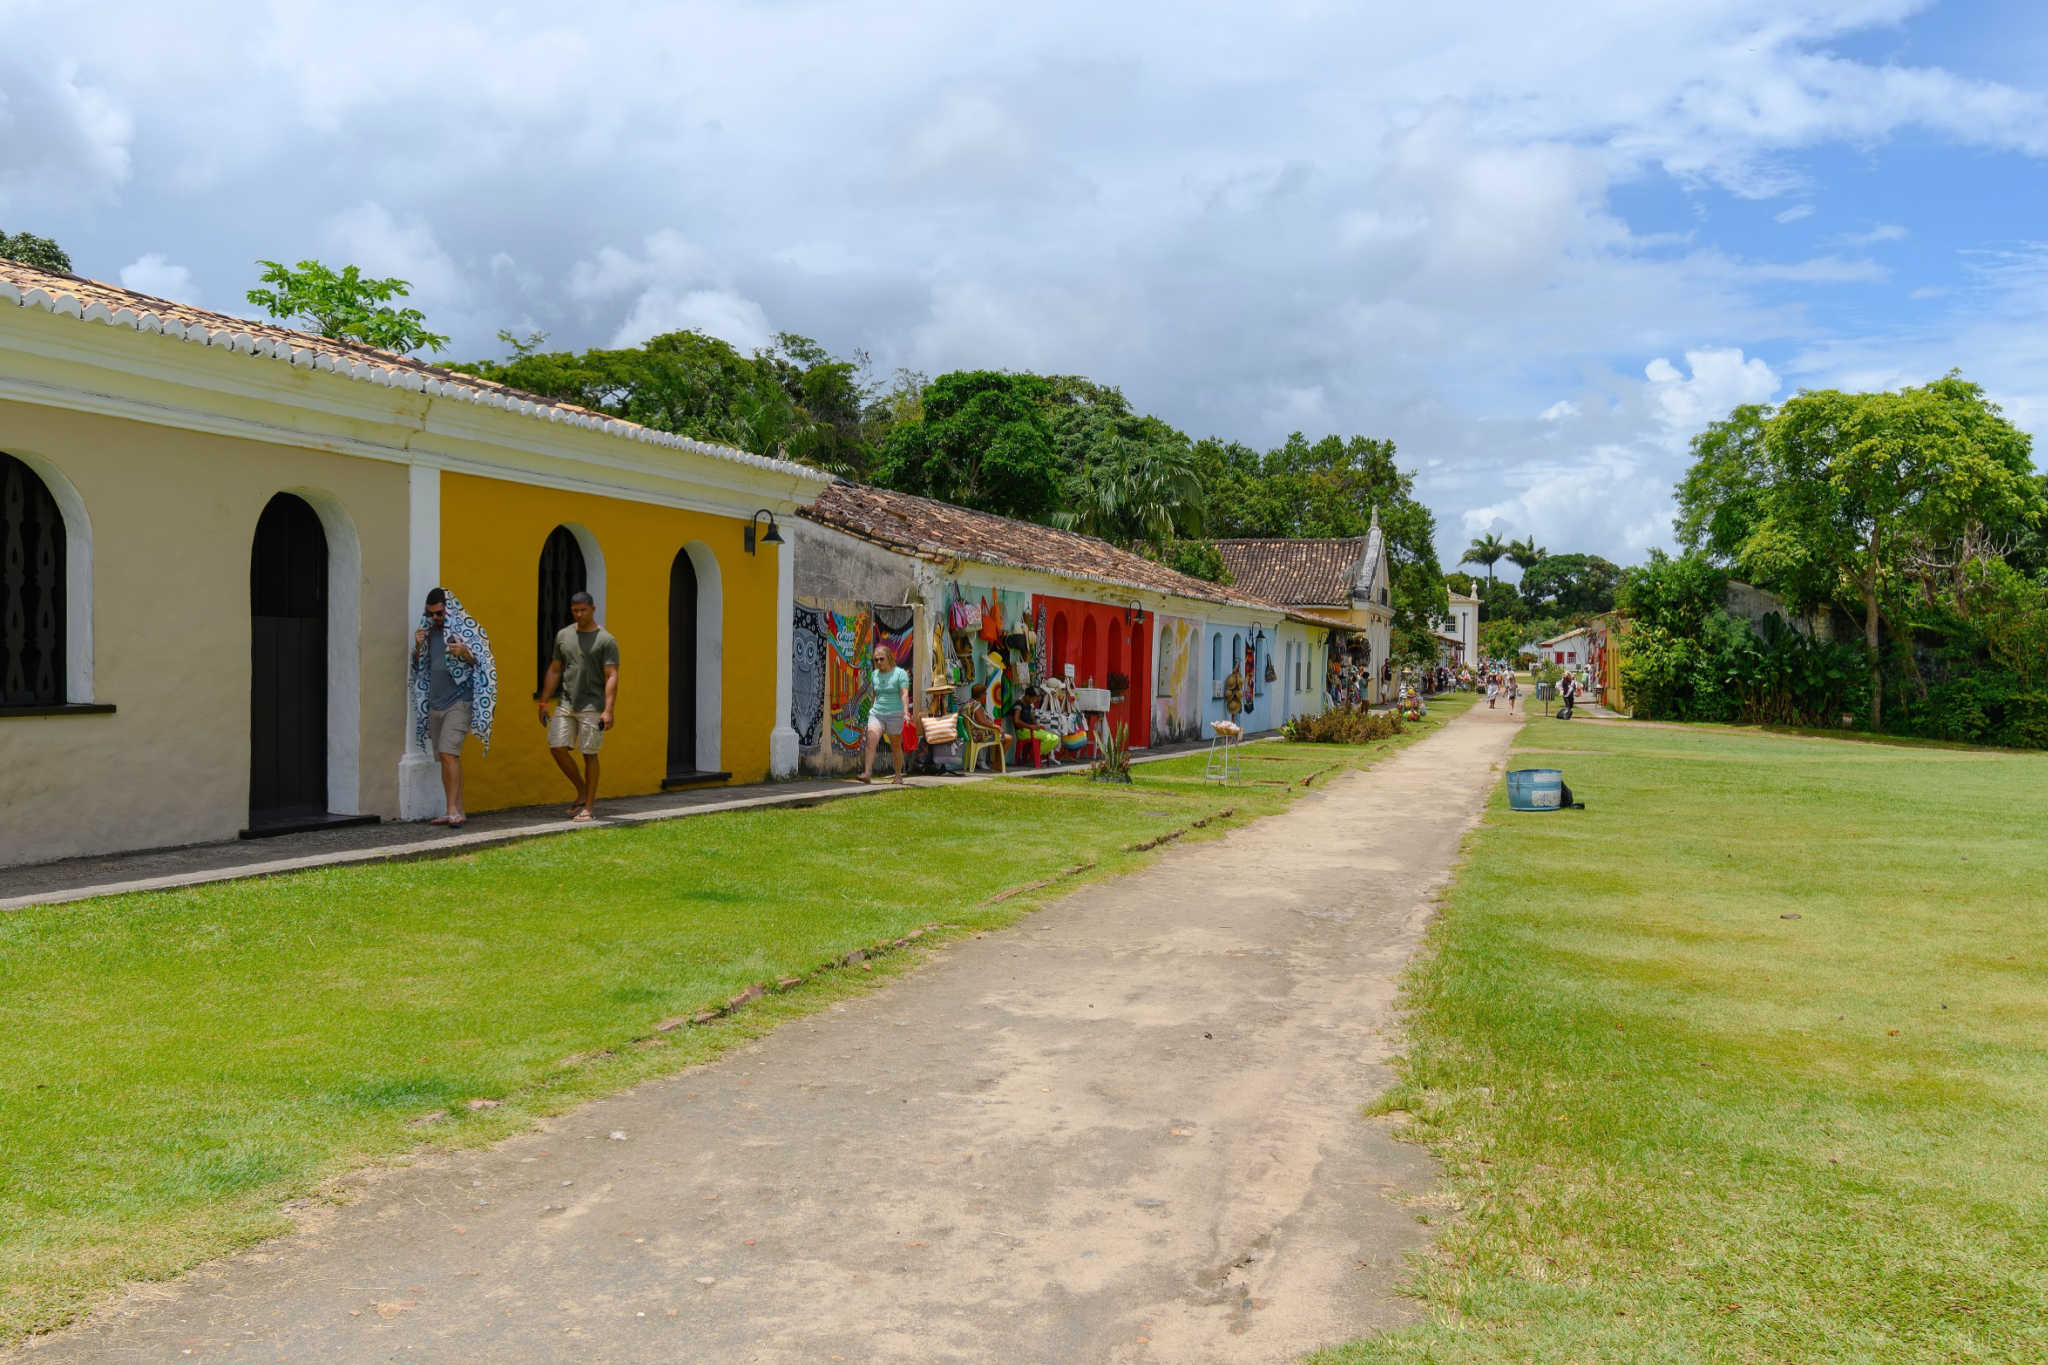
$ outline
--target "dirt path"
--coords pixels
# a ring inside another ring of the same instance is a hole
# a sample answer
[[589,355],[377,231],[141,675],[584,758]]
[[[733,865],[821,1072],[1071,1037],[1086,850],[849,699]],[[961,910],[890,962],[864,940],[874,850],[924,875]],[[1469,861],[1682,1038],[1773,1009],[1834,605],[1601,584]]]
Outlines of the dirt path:
[[929,966],[873,995],[795,1023],[713,1065],[597,1102],[491,1150],[433,1158],[374,1181],[365,1197],[301,1233],[125,1298],[81,1328],[30,1344],[26,1360],[353,1360],[1277,1362],[1406,1316],[1391,1287],[1425,1232],[1399,1197],[1427,1189],[1428,1159],[1358,1113],[1384,1083],[1396,978],[1504,757],[1515,723],[1482,707],[1383,763],[1223,840],[1174,851],[1145,872],[1081,890],[1008,931],[944,948]]

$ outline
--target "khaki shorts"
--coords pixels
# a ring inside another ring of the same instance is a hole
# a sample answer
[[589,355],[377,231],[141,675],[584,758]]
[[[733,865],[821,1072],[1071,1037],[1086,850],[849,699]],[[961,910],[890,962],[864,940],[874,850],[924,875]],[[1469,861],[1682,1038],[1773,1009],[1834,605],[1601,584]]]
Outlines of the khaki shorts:
[[459,701],[446,710],[429,710],[427,720],[427,738],[430,752],[440,755],[459,755],[472,726],[472,707],[469,701]]
[[572,748],[587,756],[599,753],[604,733],[600,724],[602,710],[573,711],[557,705],[548,726],[548,744],[551,749]]

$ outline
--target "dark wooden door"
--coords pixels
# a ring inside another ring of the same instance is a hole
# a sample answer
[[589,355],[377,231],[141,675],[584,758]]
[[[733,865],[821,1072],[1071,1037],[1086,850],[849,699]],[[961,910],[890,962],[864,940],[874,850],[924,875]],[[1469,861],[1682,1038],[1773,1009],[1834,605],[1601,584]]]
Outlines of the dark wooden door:
[[672,564],[669,601],[669,716],[667,770],[669,777],[677,777],[697,771],[698,582],[688,551],[679,551]]
[[302,498],[280,493],[268,503],[258,522],[251,559],[250,592],[252,620],[250,824],[254,828],[324,813],[327,801],[327,648],[328,546],[318,516]]
[[587,591],[587,567],[579,542],[567,526],[556,526],[546,541],[539,561],[536,623],[537,667],[534,697],[538,698],[553,656],[554,638],[559,631],[573,622],[570,600],[575,593]]

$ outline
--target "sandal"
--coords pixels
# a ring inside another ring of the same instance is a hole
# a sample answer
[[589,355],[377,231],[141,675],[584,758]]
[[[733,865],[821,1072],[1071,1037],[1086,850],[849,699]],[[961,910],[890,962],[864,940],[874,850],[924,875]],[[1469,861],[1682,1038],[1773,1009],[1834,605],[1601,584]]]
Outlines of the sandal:
[[466,815],[465,817],[453,818],[446,821],[447,828],[451,830],[458,829],[466,824]]
[[429,825],[449,825],[454,823],[449,816],[445,816],[430,818]]
[[593,812],[588,809],[579,809],[578,813],[571,817],[571,821],[579,823],[593,821],[594,817]]

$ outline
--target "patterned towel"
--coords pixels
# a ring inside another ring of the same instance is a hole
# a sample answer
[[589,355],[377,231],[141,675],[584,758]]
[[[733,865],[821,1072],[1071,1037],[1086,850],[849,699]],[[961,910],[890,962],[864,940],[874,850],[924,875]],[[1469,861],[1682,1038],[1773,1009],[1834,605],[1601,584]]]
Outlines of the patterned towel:
[[[473,665],[451,655],[446,659],[450,675],[458,685],[469,679],[472,683],[472,730],[488,754],[497,692],[497,673],[488,638],[481,626],[464,609],[451,591],[446,594],[446,620],[444,628],[450,643],[462,643],[476,659]],[[409,687],[414,723],[414,742],[419,749],[426,750],[429,679],[424,650],[410,668]],[[432,628],[423,611],[419,621],[419,628]]]

